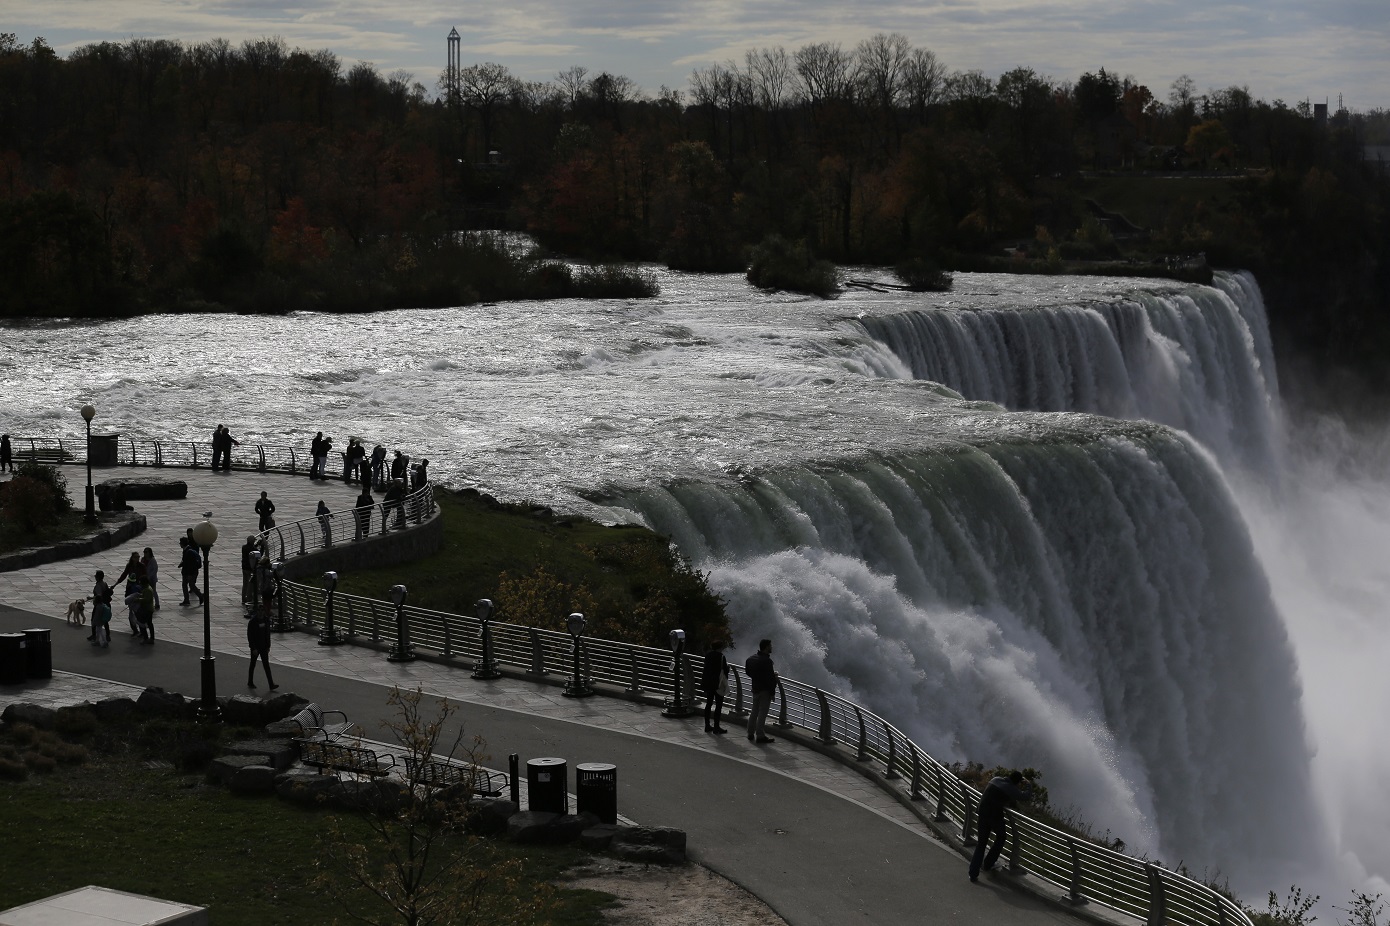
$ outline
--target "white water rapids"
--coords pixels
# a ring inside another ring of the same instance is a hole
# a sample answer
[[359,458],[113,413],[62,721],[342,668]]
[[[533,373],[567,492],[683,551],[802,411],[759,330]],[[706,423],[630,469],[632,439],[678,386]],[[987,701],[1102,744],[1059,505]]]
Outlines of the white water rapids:
[[1286,434],[1258,289],[1247,275],[1221,275],[1213,288],[1150,281],[958,275],[952,294],[850,291],[834,302],[759,295],[737,277],[660,273],[661,297],[642,301],[523,303],[352,316],[161,316],[123,321],[11,324],[0,328],[0,387],[8,399],[0,427],[13,435],[76,436],[84,400],[98,405],[97,430],[204,439],[222,421],[244,442],[305,445],[314,431],[360,436],[429,457],[436,478],[614,520],[642,520],[671,536],[728,600],[740,657],[770,635],[780,671],[855,698],[894,721],[940,758],[1040,767],[1057,803],[1166,863],[1229,878],[1249,902],[1294,881],[1337,898],[1390,872],[1390,802],[1373,783],[1390,749],[1374,734],[1390,694],[1377,660],[1390,636],[1379,613],[1390,589],[1381,552],[1390,548],[1390,489],[1382,472],[1348,469],[1336,455],[1359,446],[1330,422],[1315,447]]

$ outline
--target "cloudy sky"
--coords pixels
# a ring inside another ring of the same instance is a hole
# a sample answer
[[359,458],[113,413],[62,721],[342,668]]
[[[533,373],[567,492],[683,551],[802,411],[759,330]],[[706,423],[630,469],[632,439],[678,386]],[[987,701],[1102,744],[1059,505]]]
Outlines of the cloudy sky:
[[16,32],[23,43],[40,35],[62,55],[87,42],[145,37],[198,41],[221,36],[233,42],[279,35],[292,47],[333,50],[348,64],[369,60],[384,73],[408,69],[432,91],[445,62],[446,36],[451,26],[460,30],[464,63],[498,61],[526,80],[543,80],[572,65],[627,75],[652,94],[662,85],[684,90],[692,69],[742,56],[748,48],[779,45],[790,51],[811,42],[838,42],[847,48],[875,32],[903,32],[914,46],[932,49],[950,70],[979,69],[992,76],[1021,65],[1061,81],[1101,68],[1134,77],[1163,99],[1175,77],[1189,74],[1201,90],[1242,84],[1260,99],[1337,103],[1339,93],[1352,110],[1390,107],[1390,0],[1252,0],[1240,4],[1199,0],[703,0],[514,0],[502,3],[364,0],[0,0],[0,31]]

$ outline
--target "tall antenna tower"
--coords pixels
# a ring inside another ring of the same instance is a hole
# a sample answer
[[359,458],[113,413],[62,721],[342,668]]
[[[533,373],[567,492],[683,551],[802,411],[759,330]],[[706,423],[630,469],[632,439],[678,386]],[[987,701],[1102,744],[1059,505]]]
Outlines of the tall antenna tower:
[[446,77],[448,104],[457,106],[459,93],[459,81],[461,62],[461,38],[456,28],[451,28],[447,38],[447,58]]

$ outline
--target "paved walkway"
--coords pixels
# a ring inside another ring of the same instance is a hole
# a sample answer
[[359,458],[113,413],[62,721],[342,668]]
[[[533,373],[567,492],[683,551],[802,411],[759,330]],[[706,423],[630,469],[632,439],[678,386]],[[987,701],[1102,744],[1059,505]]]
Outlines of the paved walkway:
[[[556,755],[577,762],[610,761],[619,767],[619,811],[637,821],[681,827],[689,833],[692,857],[758,895],[794,926],[915,923],[1026,924],[1079,922],[1072,913],[1006,887],[1003,874],[972,886],[965,876],[966,861],[941,843],[902,805],[851,769],[815,751],[782,741],[756,748],[733,727],[727,738],[705,735],[700,717],[680,721],[663,718],[658,710],[619,698],[564,699],[560,688],[518,679],[475,681],[467,670],[428,662],[393,663],[374,650],[354,646],[321,647],[310,634],[276,634],[271,656],[279,686],[345,712],[374,735],[373,726],[389,716],[384,689],[394,685],[417,687],[465,706],[458,715],[467,733],[484,736],[496,768],[511,751],[527,758]],[[144,535],[101,554],[0,575],[0,630],[53,627],[55,680],[0,688],[0,706],[13,700],[96,700],[85,688],[102,679],[129,685],[155,685],[197,696],[203,609],[178,607],[177,539],[209,509],[222,534],[210,560],[213,639],[220,695],[248,693],[242,682],[247,666],[240,593],[239,546],[255,528],[254,501],[264,489],[276,503],[279,524],[311,515],[320,497],[334,510],[349,507],[357,491],[340,483],[314,483],[303,477],[177,470],[190,486],[186,501],[137,503],[150,526]],[[96,568],[117,576],[130,553],[151,546],[160,560],[163,607],[156,616],[157,645],[140,647],[117,612],[110,649],[96,649],[85,641],[86,628],[64,626],[66,604],[89,593]],[[69,482],[86,481],[72,467]]]

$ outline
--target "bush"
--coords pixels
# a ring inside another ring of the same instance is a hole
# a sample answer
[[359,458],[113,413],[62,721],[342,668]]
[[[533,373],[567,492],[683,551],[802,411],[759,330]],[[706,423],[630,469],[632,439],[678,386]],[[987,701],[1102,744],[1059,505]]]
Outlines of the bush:
[[953,284],[953,276],[943,271],[929,257],[914,257],[899,263],[894,269],[895,276],[913,292],[945,292],[950,290]]
[[84,707],[77,706],[61,708],[55,713],[54,726],[55,731],[68,738],[81,738],[94,732],[98,726],[98,721],[94,712]]
[[631,268],[613,264],[582,268],[574,279],[574,294],[582,298],[640,298],[653,297],[659,294],[659,287],[652,277]]
[[810,293],[824,298],[835,294],[839,289],[836,269],[830,262],[815,259],[804,242],[790,242],[778,235],[770,235],[752,250],[752,261],[746,276],[749,282],[762,289]]
[[26,476],[17,475],[8,482],[0,486],[0,516],[25,531],[32,532],[54,525],[57,520],[57,506],[52,490],[46,485]]
[[29,771],[24,762],[16,756],[12,756],[8,754],[0,754],[0,779],[16,781],[23,781],[28,777]]

